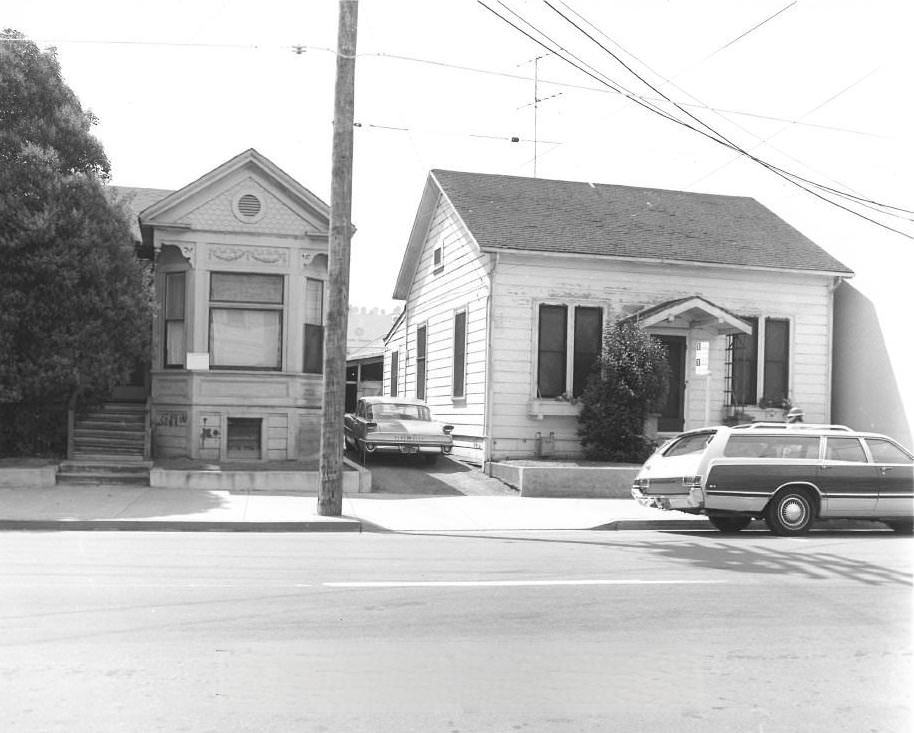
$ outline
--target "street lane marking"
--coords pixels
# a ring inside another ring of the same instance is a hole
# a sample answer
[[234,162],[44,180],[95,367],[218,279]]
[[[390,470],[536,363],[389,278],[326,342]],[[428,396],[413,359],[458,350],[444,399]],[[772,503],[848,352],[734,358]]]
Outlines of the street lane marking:
[[619,579],[580,579],[578,580],[502,580],[480,581],[374,581],[328,582],[323,583],[324,587],[341,588],[390,588],[413,587],[530,587],[553,586],[590,586],[613,585],[679,585],[702,584],[717,584],[727,582],[723,580],[653,580],[633,579],[629,580]]

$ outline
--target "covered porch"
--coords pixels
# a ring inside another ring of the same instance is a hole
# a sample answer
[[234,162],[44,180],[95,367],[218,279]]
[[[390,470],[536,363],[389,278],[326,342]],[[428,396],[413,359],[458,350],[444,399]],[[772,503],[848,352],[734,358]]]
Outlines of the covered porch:
[[731,336],[735,334],[752,334],[752,326],[725,308],[699,295],[665,301],[642,309],[626,317],[660,340],[667,348],[671,372],[669,393],[657,420],[657,432],[662,436],[723,421],[731,400],[732,361]]

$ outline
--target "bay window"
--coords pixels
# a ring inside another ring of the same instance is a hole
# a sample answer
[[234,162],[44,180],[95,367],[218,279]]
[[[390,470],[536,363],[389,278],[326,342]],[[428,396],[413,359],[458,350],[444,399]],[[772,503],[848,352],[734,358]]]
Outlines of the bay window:
[[166,368],[184,368],[185,364],[186,343],[185,338],[186,329],[185,324],[186,280],[185,272],[173,272],[165,274],[164,335],[164,364]]
[[323,370],[324,316],[324,281],[307,277],[305,285],[305,296],[303,372],[314,374],[321,374]]
[[245,369],[282,370],[283,275],[213,272],[210,279],[209,344],[211,369]]

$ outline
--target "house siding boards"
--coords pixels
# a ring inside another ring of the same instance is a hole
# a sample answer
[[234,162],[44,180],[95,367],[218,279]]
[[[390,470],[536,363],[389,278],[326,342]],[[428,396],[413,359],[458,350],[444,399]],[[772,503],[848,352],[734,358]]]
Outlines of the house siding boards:
[[[399,350],[399,369],[401,377],[401,396],[416,397],[416,331],[419,326],[426,325],[426,401],[436,418],[454,425],[454,455],[481,460],[486,380],[486,317],[489,288],[487,266],[488,256],[481,255],[445,198],[439,197],[433,208],[418,256],[405,310],[400,321],[388,338],[385,349],[385,394],[389,394],[390,354]],[[453,395],[454,378],[453,347],[455,314],[461,311],[466,313],[464,396],[457,399]],[[441,264],[435,266],[435,249],[441,249]]]
[[[618,260],[501,254],[495,281],[493,304],[493,341],[499,345],[492,372],[494,396],[491,417],[492,459],[529,456],[536,446],[537,434],[546,438],[553,433],[555,454],[573,455],[580,452],[575,407],[562,401],[535,399],[537,304],[546,302],[606,306],[609,318],[627,315],[655,302],[697,294],[739,315],[789,318],[791,351],[790,386],[792,398],[805,410],[808,421],[820,422],[829,420],[828,368],[830,348],[829,277],[758,271],[732,272],[712,268],[669,265],[660,270],[655,266]],[[650,329],[653,334],[686,335],[688,352],[700,338],[711,341],[711,384],[710,423],[719,423],[723,415],[725,338],[697,329],[658,326]],[[687,363],[685,410],[686,428],[705,424],[705,377],[696,377]]]

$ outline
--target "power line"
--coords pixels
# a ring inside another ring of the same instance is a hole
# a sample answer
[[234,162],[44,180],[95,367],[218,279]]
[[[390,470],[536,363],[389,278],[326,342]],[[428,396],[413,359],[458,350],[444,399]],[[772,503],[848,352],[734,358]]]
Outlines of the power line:
[[[401,132],[473,138],[512,142],[512,143],[529,142],[533,142],[533,138],[523,138],[519,136],[494,135],[478,133],[445,131],[402,126],[397,126],[363,122],[355,122],[354,126],[360,128],[366,128]],[[554,145],[564,145],[561,141],[544,140],[540,140],[542,143]]]
[[[304,44],[257,44],[127,40],[121,39],[23,39],[0,38],[0,43],[39,43],[51,46],[72,44],[77,45],[102,45],[177,48],[194,48],[220,50],[246,50],[261,51],[278,49],[290,51],[297,55],[305,55],[308,51],[337,54],[336,48]],[[428,65],[459,71],[522,81],[533,81],[532,77],[489,69],[406,55],[376,51],[356,53],[357,58],[370,57]],[[753,112],[711,107],[704,103],[694,104],[679,102],[683,107],[694,107],[717,113],[742,116],[776,122],[781,122],[869,137],[883,137],[871,132],[837,126],[806,122]],[[604,94],[620,92],[611,88],[571,83],[540,78],[539,83],[563,88]],[[654,102],[660,99],[643,96],[645,100]],[[578,17],[584,18],[563,2]],[[684,93],[689,93],[677,86]],[[673,82],[665,80],[674,86]]]
[[709,55],[706,59],[710,58],[737,42],[784,12],[797,4],[797,0],[794,0],[783,8],[755,25]]
[[[692,93],[668,79],[588,19],[579,13],[564,0],[559,0],[564,7],[600,35],[658,77],[688,97],[699,103],[699,106],[716,114],[728,123],[733,125],[745,133],[753,136],[763,144],[767,144],[774,150],[804,167],[819,173],[835,183],[857,193],[854,189],[813,168],[781,149],[769,144],[771,139],[788,127],[798,125],[807,124],[797,120],[787,120],[770,117],[766,119],[778,120],[787,123],[787,127],[783,127],[773,134],[763,139],[736,122],[726,117],[722,110],[711,107]],[[800,120],[824,106],[872,74],[875,70],[827,99],[816,107],[804,114]],[[738,155],[708,174],[688,185],[691,188],[730,163],[743,157],[740,152]],[[684,106],[696,106],[681,103]],[[758,117],[766,118],[760,115],[752,115]]]
[[[739,152],[788,182],[821,200],[878,226],[914,240],[914,236],[883,223],[835,201],[803,185],[800,180],[806,181],[815,187],[827,188],[777,167],[759,158],[744,150],[670,99],[649,82],[645,80],[602,44],[555,8],[548,0],[544,0],[545,4],[569,23],[608,53],[644,83],[681,111],[706,129],[702,129],[671,115],[651,104],[612,81],[603,79],[581,67],[539,39],[534,37],[507,18],[498,13],[482,0],[476,1],[501,20],[535,43],[559,56],[567,63],[601,83],[615,89],[635,103],[675,123],[692,130],[723,146]],[[551,43],[556,44],[548,35],[539,31]],[[896,215],[880,210],[880,214]]]
[[[678,103],[668,97],[654,85],[640,75],[613,52],[559,10],[548,0],[544,0],[545,4],[568,23],[612,57],[643,83],[704,128],[703,130],[665,113],[660,113],[666,118],[701,134],[715,142],[738,152],[774,173],[786,181],[820,199],[867,221],[911,239],[914,239],[913,235],[890,226],[835,201],[803,185],[802,181],[822,190],[826,190],[852,200],[857,204],[873,210],[872,204],[908,212],[902,209],[836,190],[787,171],[757,157],[730,140],[699,118],[681,107]],[[880,209],[879,213],[891,216],[899,216]],[[515,27],[509,20],[495,13],[499,17],[507,23]],[[481,0],[476,1],[487,7]]]

